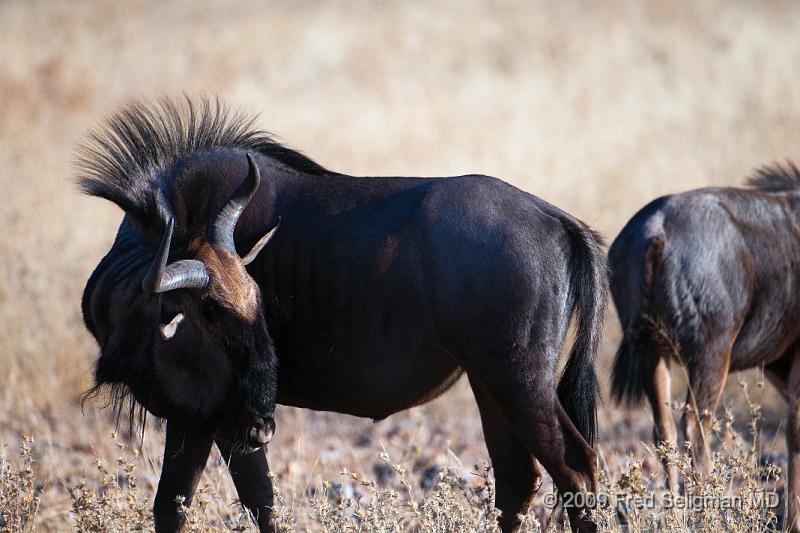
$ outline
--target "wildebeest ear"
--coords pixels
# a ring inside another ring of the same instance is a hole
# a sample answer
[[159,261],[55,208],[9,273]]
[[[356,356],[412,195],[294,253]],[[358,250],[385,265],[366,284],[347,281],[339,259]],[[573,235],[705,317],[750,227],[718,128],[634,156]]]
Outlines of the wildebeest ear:
[[280,225],[281,220],[279,217],[276,225],[267,233],[259,239],[255,245],[251,249],[242,259],[243,264],[247,265],[252,262],[266,245],[272,238]]
[[179,313],[167,324],[163,324],[159,326],[159,330],[161,337],[165,340],[170,340],[174,335],[176,331],[178,326],[184,318],[184,313]]

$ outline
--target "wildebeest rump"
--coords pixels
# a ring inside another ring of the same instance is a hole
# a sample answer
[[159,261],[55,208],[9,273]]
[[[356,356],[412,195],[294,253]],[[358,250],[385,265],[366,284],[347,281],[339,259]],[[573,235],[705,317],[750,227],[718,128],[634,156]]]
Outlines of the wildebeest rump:
[[[670,360],[677,357],[688,370],[690,388],[682,424],[685,437],[691,441],[695,463],[707,471],[710,464],[707,450],[712,415],[716,408],[729,371],[763,366],[766,374],[789,402],[788,442],[790,515],[794,529],[798,530],[800,486],[800,411],[800,359],[798,355],[800,332],[800,172],[792,164],[761,169],[750,181],[751,189],[707,188],[658,198],[642,209],[629,221],[610,248],[611,292],[625,334],[613,367],[612,392],[617,399],[637,403],[646,395],[655,415],[654,441],[675,442],[677,435],[670,405]],[[668,483],[677,486],[677,469],[672,465],[667,472]]]
[[[88,281],[83,301],[84,320],[102,348],[96,371],[96,391],[109,387],[119,402],[128,399],[167,421],[164,465],[155,504],[156,529],[173,531],[182,522],[174,498],[181,494],[190,500],[213,440],[227,458],[242,502],[257,516],[260,528],[269,531],[272,496],[265,452],[253,450],[269,438],[251,438],[253,430],[271,424],[275,403],[380,419],[438,396],[466,372],[476,397],[497,482],[496,502],[504,531],[514,530],[539,484],[538,458],[561,491],[596,490],[597,460],[591,445],[594,438],[596,381],[594,363],[605,303],[605,264],[599,238],[578,220],[547,203],[492,177],[473,175],[446,178],[354,177],[328,171],[300,154],[287,149],[217,102],[175,104],[165,100],[153,108],[135,103],[116,116],[82,150],[83,189],[117,203],[126,212],[115,243]],[[576,340],[557,388],[556,364],[572,316],[576,316]],[[214,228],[223,214],[236,226],[233,246]],[[260,255],[242,260],[234,250],[259,249],[264,235],[279,227]],[[592,528],[594,524],[571,508],[572,527]],[[181,287],[160,292],[142,290],[143,286]],[[249,279],[259,286],[259,295],[247,295]],[[158,283],[150,281],[158,267],[166,272]]]

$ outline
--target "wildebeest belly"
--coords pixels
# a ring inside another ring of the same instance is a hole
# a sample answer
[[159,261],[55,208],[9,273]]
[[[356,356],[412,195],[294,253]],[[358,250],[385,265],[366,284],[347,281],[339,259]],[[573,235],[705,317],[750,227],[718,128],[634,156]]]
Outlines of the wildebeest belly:
[[750,254],[754,272],[749,302],[742,326],[734,343],[731,355],[731,368],[735,370],[749,368],[778,360],[800,337],[800,306],[797,301],[800,288],[799,270],[793,259],[795,250],[787,250],[785,246],[782,253],[767,253],[751,243]]
[[740,370],[771,363],[782,357],[785,353],[800,337],[800,312],[791,300],[791,294],[769,294],[770,291],[763,291],[752,304],[733,346],[730,365],[732,370]]
[[277,400],[279,404],[320,410],[331,411],[376,419],[382,419],[394,413],[431,400],[451,387],[463,372],[454,357],[444,350],[431,344],[426,344],[415,350],[403,351],[390,346],[333,346],[326,359],[295,354],[283,357],[279,366],[278,393]]

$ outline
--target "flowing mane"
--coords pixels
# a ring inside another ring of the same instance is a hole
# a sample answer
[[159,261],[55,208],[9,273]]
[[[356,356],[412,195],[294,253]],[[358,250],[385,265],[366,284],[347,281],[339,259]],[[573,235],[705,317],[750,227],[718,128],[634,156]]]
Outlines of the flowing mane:
[[311,174],[325,174],[326,170],[299,152],[285,147],[278,143],[271,134],[255,126],[257,116],[249,116],[232,109],[218,98],[193,100],[188,97],[179,101],[165,98],[151,105],[140,102],[133,102],[108,119],[103,127],[90,133],[88,140],[77,149],[78,186],[87,194],[112,201],[128,213],[144,221],[157,215],[155,196],[160,186],[158,175],[168,170],[180,160],[195,153],[221,148],[241,149],[258,152],[300,172]]
[[771,192],[775,192],[791,190],[800,188],[800,172],[793,162],[787,161],[785,166],[777,164],[762,167],[756,170],[755,175],[749,178],[747,182],[749,186],[755,189]]

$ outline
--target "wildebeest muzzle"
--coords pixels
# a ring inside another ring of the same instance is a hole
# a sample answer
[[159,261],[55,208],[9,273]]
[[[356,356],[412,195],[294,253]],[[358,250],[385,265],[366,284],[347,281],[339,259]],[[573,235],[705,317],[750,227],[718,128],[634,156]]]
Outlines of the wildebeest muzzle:
[[275,420],[271,417],[265,418],[257,417],[247,430],[246,439],[246,444],[251,448],[257,449],[267,445],[273,437],[275,429]]

